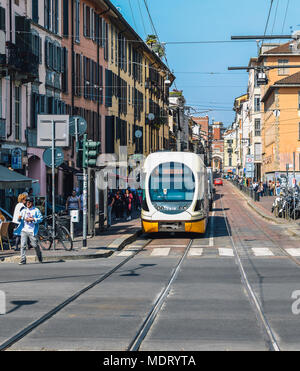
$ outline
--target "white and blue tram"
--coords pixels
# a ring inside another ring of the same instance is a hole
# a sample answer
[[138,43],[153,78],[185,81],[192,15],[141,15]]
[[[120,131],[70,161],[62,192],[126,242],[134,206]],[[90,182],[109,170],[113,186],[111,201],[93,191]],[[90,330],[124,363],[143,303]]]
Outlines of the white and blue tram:
[[141,215],[143,232],[147,233],[170,232],[178,232],[205,233],[208,220],[209,209],[208,188],[208,180],[206,168],[201,156],[193,153],[183,152],[156,152],[148,156],[144,164],[143,170],[144,190],[142,211]]

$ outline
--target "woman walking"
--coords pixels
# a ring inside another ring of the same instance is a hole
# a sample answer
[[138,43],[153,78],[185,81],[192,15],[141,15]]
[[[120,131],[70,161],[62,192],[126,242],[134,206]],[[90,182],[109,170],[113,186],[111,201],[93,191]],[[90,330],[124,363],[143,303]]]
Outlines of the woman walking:
[[[18,202],[14,210],[13,219],[12,221],[18,226],[20,223],[19,217],[21,213],[22,210],[26,208],[26,201],[27,193],[23,193],[18,196]],[[19,251],[19,246],[21,239],[21,231],[16,228],[14,232],[15,237],[16,235],[15,246],[15,251]]]

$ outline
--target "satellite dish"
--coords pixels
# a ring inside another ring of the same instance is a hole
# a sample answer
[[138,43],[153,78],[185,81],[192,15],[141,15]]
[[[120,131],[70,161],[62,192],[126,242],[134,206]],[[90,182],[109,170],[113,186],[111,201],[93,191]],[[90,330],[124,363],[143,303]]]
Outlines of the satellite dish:
[[153,121],[155,117],[156,116],[152,113],[149,113],[148,118],[150,121]]

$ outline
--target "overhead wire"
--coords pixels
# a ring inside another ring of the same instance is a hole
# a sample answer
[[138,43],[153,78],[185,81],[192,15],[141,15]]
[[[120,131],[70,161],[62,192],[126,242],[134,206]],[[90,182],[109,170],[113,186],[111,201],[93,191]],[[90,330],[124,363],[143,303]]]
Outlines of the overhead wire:
[[286,21],[288,11],[289,7],[290,0],[287,0],[287,5],[285,13],[284,22],[283,20],[282,34],[283,34]]
[[133,20],[136,30],[138,29],[136,24],[134,15],[132,6],[131,1],[132,0],[128,0],[130,7]]

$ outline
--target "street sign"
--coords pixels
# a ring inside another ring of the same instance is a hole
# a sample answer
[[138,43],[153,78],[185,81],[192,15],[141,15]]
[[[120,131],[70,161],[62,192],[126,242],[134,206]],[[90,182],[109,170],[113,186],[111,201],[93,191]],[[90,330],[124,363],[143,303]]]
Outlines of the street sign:
[[52,128],[55,124],[55,145],[63,147],[69,147],[69,115],[38,115],[37,138],[37,147],[52,147]]
[[20,148],[16,148],[12,150],[12,154],[11,167],[14,169],[22,169],[23,166],[22,161],[22,149]]
[[71,116],[69,122],[69,132],[71,136],[76,136],[76,119],[77,121],[77,134],[79,135],[84,135],[87,129],[87,123],[85,119],[79,116]]
[[[55,150],[55,155],[54,166],[57,167],[61,165],[64,161],[64,155],[62,149],[58,147],[56,147]],[[52,167],[52,148],[48,148],[44,151],[43,156],[43,160],[48,167]]]
[[142,131],[140,130],[136,130],[135,135],[136,138],[141,138],[142,136]]
[[250,164],[248,163],[254,163],[254,155],[247,155],[246,158],[246,163]]

